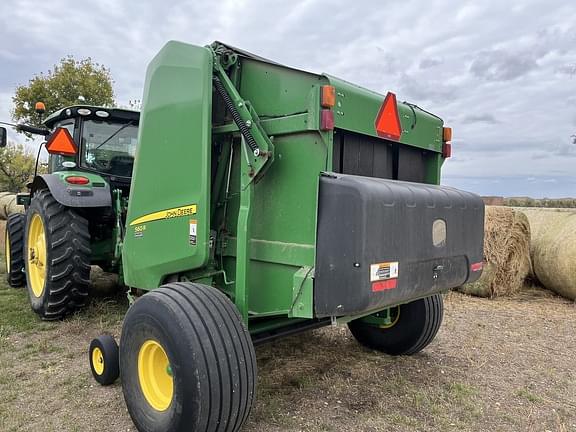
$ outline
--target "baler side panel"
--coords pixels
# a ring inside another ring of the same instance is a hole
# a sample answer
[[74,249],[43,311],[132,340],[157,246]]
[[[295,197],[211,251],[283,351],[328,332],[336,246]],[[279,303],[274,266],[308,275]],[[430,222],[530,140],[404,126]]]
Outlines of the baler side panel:
[[276,117],[281,117],[308,111],[309,94],[314,85],[326,84],[327,80],[325,77],[273,64],[247,59],[242,59],[242,78],[239,90],[243,97],[251,102],[261,119]]
[[[363,134],[378,137],[375,127],[375,121],[384,100],[384,96],[327,74],[331,85],[335,86],[337,97],[335,111],[335,127]],[[398,112],[402,128],[402,132],[399,142],[426,150],[437,152],[442,152],[442,134],[443,120],[413,105],[403,102],[398,102]]]
[[[275,137],[274,141],[276,158],[263,179],[255,185],[251,222],[251,260],[249,304],[251,314],[286,314],[292,306],[294,276],[299,269],[304,266],[314,267],[315,253],[317,180],[318,173],[325,169],[328,151],[318,133],[308,132]],[[237,145],[234,152],[233,171],[230,187],[230,197],[227,207],[226,229],[228,237],[224,251],[224,267],[229,279],[235,280],[236,227],[239,205],[239,177],[236,173],[239,168],[241,156]]]
[[[319,85],[328,83],[324,77],[247,58],[242,58],[238,88],[242,97],[250,102],[262,120],[289,118],[297,114],[307,115],[308,119],[303,128],[299,122],[285,123],[281,133],[273,135],[274,161],[267,170],[265,175],[255,183],[252,203],[249,278],[249,307],[251,316],[276,315],[286,315],[293,306],[295,275],[304,267],[313,268],[315,257],[317,183],[318,173],[327,169],[331,162],[332,133],[317,130],[317,118],[319,114]],[[240,197],[239,193],[240,147],[236,140],[232,168],[232,173],[225,225],[226,237],[223,253],[223,263],[228,279],[235,280],[236,274],[237,220]],[[221,211],[219,211],[214,226],[220,226]],[[231,292],[231,287],[223,286],[224,290]]]
[[211,145],[212,55],[209,49],[176,42],[169,42],[152,61],[148,69],[145,83],[142,114],[128,209],[127,226],[123,250],[125,280],[127,285],[144,289],[157,288],[165,275],[203,267],[209,259],[210,171]]

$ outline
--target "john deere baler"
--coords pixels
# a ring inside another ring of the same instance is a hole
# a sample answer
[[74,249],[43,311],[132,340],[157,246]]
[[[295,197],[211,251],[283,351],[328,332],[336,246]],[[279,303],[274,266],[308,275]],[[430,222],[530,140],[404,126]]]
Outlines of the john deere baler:
[[[136,299],[125,319],[120,347],[120,374],[129,411],[139,430],[238,430],[246,420],[255,395],[256,369],[253,345],[296,332],[329,324],[347,323],[359,343],[389,354],[414,354],[433,340],[442,319],[442,292],[478,278],[481,273],[484,211],[481,199],[473,194],[439,185],[441,165],[450,154],[451,131],[440,118],[411,103],[397,101],[394,94],[381,95],[326,74],[313,74],[284,66],[217,42],[206,48],[170,41],[151,62],[147,72],[122,256],[124,279]],[[102,362],[106,364],[106,348],[101,344]]]

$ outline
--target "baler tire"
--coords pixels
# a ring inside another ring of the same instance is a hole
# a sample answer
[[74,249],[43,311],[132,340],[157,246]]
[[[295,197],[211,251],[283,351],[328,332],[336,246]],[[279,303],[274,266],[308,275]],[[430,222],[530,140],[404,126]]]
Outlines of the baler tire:
[[123,324],[120,348],[120,369],[124,396],[129,413],[138,430],[142,432],[171,431],[238,431],[247,420],[255,398],[257,377],[255,353],[250,336],[235,305],[222,293],[215,288],[199,284],[183,282],[169,283],[142,296],[129,309]]
[[25,254],[24,259],[28,292],[32,310],[44,320],[62,319],[88,305],[90,289],[90,237],[88,221],[74,210],[57,202],[48,190],[41,190],[34,195],[26,214],[25,245]]
[[94,379],[100,384],[104,386],[113,384],[119,378],[119,348],[114,338],[110,335],[102,335],[92,340],[89,349],[89,363]]
[[18,213],[8,215],[5,233],[5,249],[6,271],[8,286],[15,288],[19,288],[25,286],[24,259],[24,241],[25,219],[25,215]]
[[366,347],[391,355],[412,355],[421,351],[432,342],[440,327],[443,317],[443,298],[440,293],[432,296],[420,299],[400,306],[398,321],[392,326],[385,328],[380,328],[373,324],[365,322],[361,318],[350,322],[348,326],[352,334],[358,342]]

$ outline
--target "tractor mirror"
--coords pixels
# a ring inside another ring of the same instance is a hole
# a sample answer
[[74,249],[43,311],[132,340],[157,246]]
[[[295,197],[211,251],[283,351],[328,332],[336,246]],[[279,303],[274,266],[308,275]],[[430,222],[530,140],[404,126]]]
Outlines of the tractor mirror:
[[0,148],[2,148],[6,147],[7,143],[7,132],[6,128],[2,127],[0,127]]

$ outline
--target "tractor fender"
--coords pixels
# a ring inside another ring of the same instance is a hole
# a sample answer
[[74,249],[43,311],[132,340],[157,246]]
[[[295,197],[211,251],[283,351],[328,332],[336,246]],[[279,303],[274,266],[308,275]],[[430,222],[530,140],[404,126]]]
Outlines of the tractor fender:
[[31,187],[31,195],[33,196],[35,192],[41,189],[48,189],[56,201],[65,206],[74,208],[99,207],[112,207],[112,200],[109,183],[102,181],[103,186],[98,187],[73,185],[65,183],[60,176],[53,174],[43,174],[35,177]]

